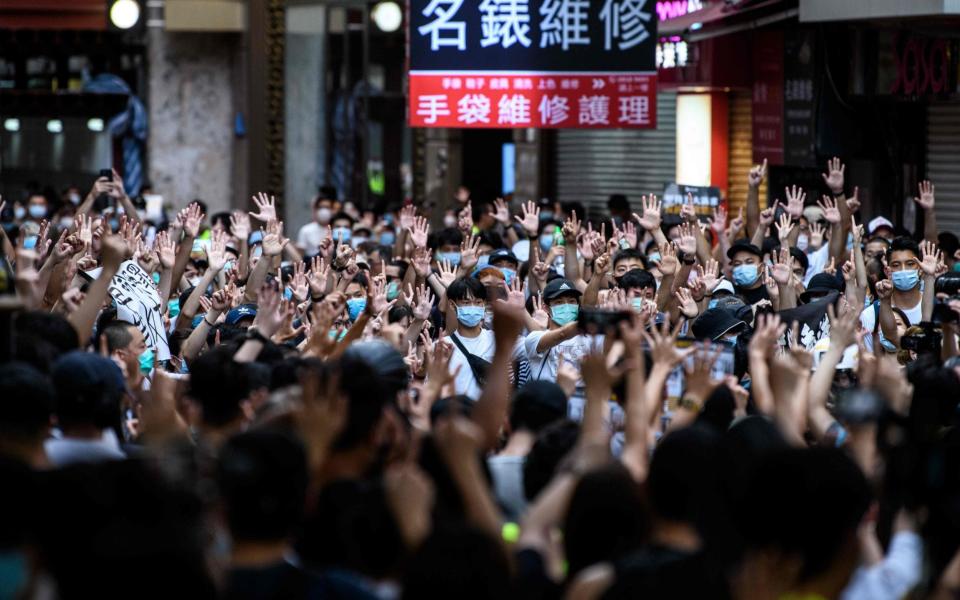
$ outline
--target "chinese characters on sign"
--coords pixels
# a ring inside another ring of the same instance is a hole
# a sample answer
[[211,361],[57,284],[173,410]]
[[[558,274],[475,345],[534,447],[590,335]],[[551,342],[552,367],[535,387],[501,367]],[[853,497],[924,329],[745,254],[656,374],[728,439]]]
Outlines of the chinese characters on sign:
[[649,0],[416,0],[411,5],[409,79],[409,122],[411,126],[437,127],[652,128],[656,126],[656,15]]
[[727,206],[718,187],[709,187],[685,185],[674,183],[669,183],[664,190],[662,198],[663,211],[668,214],[679,214],[682,206],[687,202],[687,194],[691,195],[697,216],[703,219],[713,216],[716,209],[721,205]]

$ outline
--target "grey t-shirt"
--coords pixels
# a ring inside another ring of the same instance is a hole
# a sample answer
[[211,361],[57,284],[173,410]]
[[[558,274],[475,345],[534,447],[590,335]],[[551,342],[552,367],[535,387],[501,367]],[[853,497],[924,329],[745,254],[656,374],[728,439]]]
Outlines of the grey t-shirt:
[[115,435],[108,431],[99,439],[51,438],[45,441],[44,448],[50,463],[56,468],[78,463],[92,463],[126,459],[125,455],[121,449]]
[[523,479],[523,467],[526,459],[522,456],[507,456],[499,455],[488,458],[488,465],[492,475],[495,495],[498,501],[505,511],[505,516],[512,521],[518,520],[526,510],[527,502],[524,494]]

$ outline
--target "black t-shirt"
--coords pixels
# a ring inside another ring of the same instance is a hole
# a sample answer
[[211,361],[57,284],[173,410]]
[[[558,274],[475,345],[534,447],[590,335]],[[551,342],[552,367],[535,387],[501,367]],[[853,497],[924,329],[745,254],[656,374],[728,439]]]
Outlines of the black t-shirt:
[[229,570],[224,598],[230,600],[262,600],[288,598],[305,598],[310,587],[310,577],[302,570],[284,561],[258,568],[236,568]]
[[761,301],[762,300],[771,300],[765,285],[761,285],[754,289],[749,289],[737,286],[735,289],[736,293],[743,298],[746,303],[751,305]]
[[710,569],[702,553],[692,554],[661,546],[647,546],[614,563],[615,581],[602,597],[606,600],[613,600],[642,598],[647,599],[697,598],[726,599],[729,595],[726,584],[719,575]]

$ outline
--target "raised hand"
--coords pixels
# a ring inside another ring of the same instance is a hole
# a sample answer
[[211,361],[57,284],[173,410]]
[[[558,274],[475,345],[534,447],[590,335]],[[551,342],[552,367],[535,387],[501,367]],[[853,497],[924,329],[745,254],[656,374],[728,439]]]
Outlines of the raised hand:
[[914,197],[915,203],[926,210],[930,210],[934,208],[935,204],[935,186],[929,181],[926,180],[919,183],[919,189],[920,197]]
[[497,198],[494,203],[494,213],[493,213],[495,220],[505,226],[510,226],[510,211],[505,201],[501,198]]
[[312,258],[310,269],[307,275],[307,280],[310,290],[311,296],[316,297],[325,293],[328,279],[329,269],[329,264],[321,256],[316,256]]
[[809,227],[808,246],[809,250],[818,250],[822,245],[824,240],[825,228],[818,223],[811,223]]
[[411,204],[402,207],[399,213],[399,225],[401,230],[407,230],[412,229],[415,223],[416,215],[416,208]]
[[222,289],[223,290],[218,290],[211,295],[211,308],[217,312],[222,313],[230,309],[231,306],[230,301],[230,297],[227,291]]
[[283,229],[284,223],[281,221],[271,221],[266,223],[266,228],[263,232],[262,247],[263,256],[274,256],[279,255],[282,251],[284,246],[290,242],[288,238],[283,237]]
[[719,263],[713,259],[709,259],[705,266],[698,265],[697,270],[700,281],[702,281],[706,293],[712,293],[721,280],[719,273]]
[[835,258],[831,257],[829,262],[827,264],[823,269],[823,272],[831,275],[835,275],[836,271]]
[[690,290],[684,287],[676,288],[675,294],[682,314],[689,319],[695,319],[699,314],[699,307]]
[[182,219],[182,226],[185,233],[188,237],[196,237],[199,232],[200,225],[205,215],[201,211],[200,207],[196,203],[192,203],[183,211],[181,211]]
[[679,268],[679,262],[676,253],[676,249],[672,243],[666,243],[659,246],[661,257],[658,268],[663,275],[667,276],[674,275]]
[[722,205],[718,205],[714,210],[713,216],[709,222],[711,228],[716,236],[718,237],[722,235],[726,229],[728,216],[726,208]]
[[542,328],[546,329],[549,321],[549,316],[544,306],[542,299],[542,294],[539,293],[532,297],[532,311],[531,316]]
[[834,311],[834,307],[831,305],[827,307],[828,317],[830,321],[830,339],[831,347],[845,348],[854,343],[857,339],[857,334],[860,327],[859,312],[855,310],[848,311],[846,314],[838,316]]
[[743,213],[743,209],[742,206],[739,210],[737,217],[730,221],[730,227],[727,229],[726,234],[731,244],[737,237],[743,228],[745,220]]
[[77,214],[75,217],[75,225],[80,239],[86,247],[90,246],[93,238],[92,231],[92,217],[84,214]]
[[525,305],[525,285],[520,277],[515,277],[511,282],[511,284],[506,286],[507,296],[506,298],[498,301],[509,305],[513,307],[523,309]]
[[416,303],[412,302],[413,290],[412,286],[408,286],[411,297],[406,301],[412,308],[414,318],[418,320],[424,321],[428,320],[432,311],[435,300],[435,297],[428,287],[422,284],[417,288]]
[[677,349],[676,344],[684,320],[680,319],[671,331],[668,323],[664,320],[659,329],[655,326],[650,328],[649,332],[644,331],[642,335],[650,348],[650,354],[655,366],[660,365],[671,370],[688,356],[695,351],[695,346],[681,351]]
[[680,215],[682,219],[688,223],[695,223],[697,219],[696,211],[692,194],[688,192],[687,194],[686,201],[681,207]]
[[539,223],[540,209],[533,201],[529,201],[525,204],[521,205],[522,217],[516,215],[514,218],[524,229],[531,238],[537,235],[539,228]]
[[773,300],[779,299],[779,288],[776,281],[772,278],[770,266],[763,271],[763,284],[768,293],[769,297]]
[[760,212],[759,217],[759,225],[765,229],[773,224],[775,217],[775,207],[768,207]]
[[581,221],[578,219],[575,211],[571,211],[571,215],[564,223],[562,230],[563,237],[566,245],[575,245],[580,237]]
[[335,245],[332,236],[332,231],[328,228],[326,231],[326,235],[320,242],[318,248],[319,254],[329,263],[331,260]]
[[426,279],[431,274],[431,255],[429,249],[425,247],[415,247],[413,253],[411,264],[415,271],[418,278],[421,279]]
[[157,233],[156,240],[156,246],[158,253],[161,266],[164,270],[171,270],[175,264],[176,252],[176,244],[165,230]]
[[215,273],[218,273],[224,266],[226,262],[225,245],[226,247],[226,233],[221,231],[213,234],[210,247],[206,251],[209,268]]
[[309,280],[305,272],[305,264],[301,261],[293,263],[294,270],[293,275],[290,281],[290,285],[294,298],[299,302],[304,302],[309,298],[310,290]]
[[384,276],[377,276],[371,280],[371,284],[367,308],[371,316],[374,317],[391,308],[396,303],[397,299],[387,301],[386,281]]
[[445,259],[438,262],[438,271],[437,275],[444,288],[448,287],[456,279],[458,268],[452,264],[449,260]]
[[234,211],[230,217],[230,229],[234,237],[238,239],[240,244],[246,244],[250,234],[251,230],[250,220],[248,215],[240,211]]
[[632,221],[628,221],[623,224],[621,230],[622,238],[628,243],[631,248],[636,248],[638,244],[638,234],[636,226]]
[[257,212],[249,212],[250,216],[262,222],[267,223],[277,220],[274,196],[268,196],[260,191],[257,195],[252,197],[253,202],[257,208]]
[[753,166],[748,174],[748,185],[753,188],[759,188],[765,178],[767,170],[767,159],[765,158],[762,164]]
[[843,194],[845,166],[841,162],[839,158],[835,157],[827,161],[827,172],[822,174],[823,180],[834,195]]
[[470,235],[464,239],[461,245],[461,259],[460,266],[467,271],[471,271],[476,265],[479,259],[479,247],[481,240],[478,236]]
[[679,228],[679,236],[676,241],[679,251],[688,257],[695,255],[697,247],[695,231],[694,227],[696,226],[689,223],[682,223]]
[[458,229],[465,235],[471,234],[473,229],[472,208],[472,201],[468,201],[465,207],[460,212],[458,216]]
[[791,219],[796,220],[800,219],[803,212],[806,195],[802,188],[795,186],[785,188],[785,193],[787,200],[786,204],[780,203]]
[[859,187],[855,185],[852,196],[845,199],[846,207],[847,205],[848,212],[852,214],[857,212],[861,205],[859,198]]
[[409,229],[412,242],[416,248],[425,248],[427,245],[427,239],[429,231],[429,221],[424,217],[418,217],[414,219],[414,225]]
[[853,239],[853,243],[855,247],[860,246],[862,242],[864,234],[864,230],[863,226],[857,224],[855,215],[851,215],[851,232]]
[[633,212],[633,217],[643,229],[649,232],[659,228],[662,220],[661,209],[662,203],[656,199],[655,194],[648,197],[646,196],[641,196],[642,207],[641,216]]
[[876,294],[878,298],[882,300],[890,298],[894,289],[892,281],[888,279],[884,279],[877,282],[875,286]]
[[771,276],[777,284],[785,286],[789,284],[793,269],[793,260],[787,248],[781,248],[775,264],[771,268]]
[[693,354],[692,364],[684,364],[685,378],[685,385],[684,398],[689,397],[701,405],[709,397],[712,392],[723,381],[713,379],[712,374],[714,365],[723,349],[719,344],[713,352],[709,341],[700,349],[696,350]]
[[786,325],[781,323],[779,315],[771,314],[759,314],[756,319],[757,323],[753,336],[748,347],[749,354],[759,357],[765,360],[772,358],[777,347],[779,338],[786,332]]
[[782,245],[786,245],[789,237],[796,225],[792,222],[790,215],[786,213],[782,213],[779,220],[775,226],[777,230],[778,237]]
[[816,202],[823,212],[824,219],[833,225],[839,224],[841,219],[841,215],[836,202],[828,196],[823,196],[823,200]]
[[931,277],[936,277],[938,266],[942,259],[942,253],[938,251],[936,244],[929,241],[925,240],[920,242],[921,260],[920,266],[924,276]]

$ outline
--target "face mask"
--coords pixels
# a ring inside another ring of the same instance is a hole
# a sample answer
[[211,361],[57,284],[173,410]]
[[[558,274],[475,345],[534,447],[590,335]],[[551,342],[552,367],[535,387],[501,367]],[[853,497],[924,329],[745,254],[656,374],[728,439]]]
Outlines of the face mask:
[[712,309],[716,307],[717,306],[719,301],[716,299],[711,299],[708,303],[708,309]]
[[386,296],[388,301],[398,298],[400,294],[400,286],[396,280],[388,282],[386,289]]
[[903,270],[893,272],[891,278],[896,289],[902,291],[907,291],[916,287],[919,282],[919,274],[917,270]]
[[552,233],[542,234],[539,239],[539,243],[542,250],[547,251],[549,250],[553,243],[553,239],[554,237]]
[[352,298],[347,301],[348,314],[351,321],[355,321],[365,309],[367,300],[366,298]]
[[654,264],[658,264],[661,260],[661,255],[659,252],[655,252],[648,255],[648,261]]
[[38,219],[45,217],[47,212],[46,207],[38,205],[30,205],[28,208],[29,215],[33,218]]
[[349,243],[352,233],[349,227],[335,227],[332,232],[332,236],[333,240],[337,243]]
[[797,243],[797,248],[802,251],[806,251],[808,247],[809,241],[809,236],[805,234],[801,234],[798,238]]
[[356,248],[360,245],[368,241],[369,238],[362,236],[352,237],[351,243],[352,247]]
[[118,219],[113,218],[109,220],[109,224],[111,229],[111,231],[117,231],[118,227],[119,227],[119,223]]
[[479,259],[478,260],[477,267],[482,267],[480,268],[487,266],[489,262],[489,255],[482,255],[477,258]]
[[449,261],[452,266],[459,266],[461,259],[461,254],[458,252],[437,252],[436,257],[438,262],[445,260]]
[[152,273],[152,278],[155,285],[159,285],[160,281],[160,274],[156,272]]
[[384,246],[392,246],[395,242],[395,234],[392,232],[385,232],[381,233],[379,243]]
[[284,299],[289,300],[293,297],[293,293],[291,288],[287,287],[288,288],[285,288],[283,293]]
[[512,283],[513,278],[516,274],[516,271],[510,268],[503,267],[499,269],[503,274],[505,278],[505,282],[508,286]]
[[848,233],[846,243],[846,247],[847,251],[849,251],[853,249],[853,238],[852,233]]
[[338,335],[337,329],[331,328],[328,333],[330,339],[339,341],[343,339],[347,333],[348,329],[342,329]]
[[198,276],[197,277],[193,277],[188,279],[188,284],[189,282],[192,287],[195,287],[201,282],[202,278]]
[[24,241],[24,249],[30,250],[35,248],[38,240],[38,236],[34,235],[32,236],[28,236]]
[[79,205],[79,204],[81,200],[80,195],[76,193],[71,193],[69,194],[68,195],[68,200],[74,205]]
[[960,260],[953,265],[952,270],[955,272],[960,272]]
[[539,218],[542,221],[548,221],[554,219],[554,212],[549,210],[541,210]]
[[[251,256],[254,258],[258,258],[262,256],[262,246],[258,244],[253,247],[251,251]],[[250,267],[252,268],[254,265],[251,264]]]
[[644,303],[643,298],[636,297],[631,300],[631,304],[634,312],[638,313],[642,312],[643,307]]
[[332,216],[332,212],[330,208],[322,207],[317,209],[315,214],[317,221],[321,224],[328,224]]
[[69,229],[73,226],[74,222],[73,217],[64,217],[59,220],[59,227],[63,229]]
[[452,215],[445,215],[443,223],[446,228],[455,228],[458,222],[456,217]]
[[457,318],[460,323],[466,327],[475,327],[483,320],[485,313],[485,308],[482,306],[458,306],[456,309]]
[[168,301],[168,314],[171,319],[178,316],[180,312],[180,304],[178,299]]
[[229,271],[233,269],[235,264],[235,261],[231,260],[229,260],[224,263],[223,271]]
[[551,318],[556,324],[563,326],[577,319],[579,312],[579,305],[575,304],[563,304],[551,307]]
[[16,206],[14,209],[14,215],[15,219],[19,220],[23,219],[26,215],[26,209],[20,206]]
[[746,265],[739,265],[733,269],[733,278],[735,285],[743,287],[744,286],[749,286],[755,283],[758,278],[758,270],[756,265],[744,264]]
[[154,350],[148,347],[142,354],[140,354],[138,359],[141,373],[146,374],[153,370],[154,356]]

